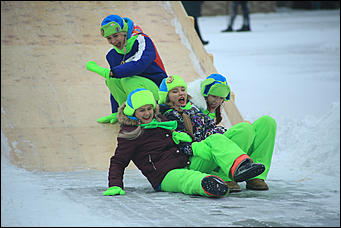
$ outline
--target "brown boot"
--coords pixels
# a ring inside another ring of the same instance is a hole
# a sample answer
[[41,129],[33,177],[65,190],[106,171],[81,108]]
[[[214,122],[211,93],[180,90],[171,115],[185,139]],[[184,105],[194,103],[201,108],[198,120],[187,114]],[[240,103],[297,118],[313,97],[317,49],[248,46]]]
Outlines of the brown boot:
[[230,193],[237,192],[241,192],[242,190],[240,187],[237,183],[238,182],[232,181],[227,181],[226,184],[227,184],[230,191]]
[[258,178],[246,181],[247,185],[246,183],[246,188],[252,190],[267,190],[269,189],[267,184],[266,184],[264,180],[260,179],[256,179]]

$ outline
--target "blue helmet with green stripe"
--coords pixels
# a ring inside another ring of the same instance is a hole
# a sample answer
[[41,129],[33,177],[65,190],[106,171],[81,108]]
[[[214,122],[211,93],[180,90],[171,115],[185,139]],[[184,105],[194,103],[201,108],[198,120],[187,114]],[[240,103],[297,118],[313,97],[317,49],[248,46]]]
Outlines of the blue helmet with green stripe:
[[117,15],[110,15],[103,19],[103,20],[101,24],[101,28],[100,29],[101,33],[105,38],[115,33],[122,32],[128,32],[128,24],[124,19]]
[[223,97],[225,101],[229,100],[230,98],[230,87],[228,86],[226,78],[223,75],[219,74],[210,74],[201,84],[201,94],[206,97],[209,95]]
[[153,108],[157,107],[156,106],[156,101],[154,97],[152,92],[144,88],[138,88],[129,93],[128,98],[127,96],[126,106],[123,111],[126,116],[131,119],[138,120],[134,116],[135,110],[145,105],[149,104],[153,105]]

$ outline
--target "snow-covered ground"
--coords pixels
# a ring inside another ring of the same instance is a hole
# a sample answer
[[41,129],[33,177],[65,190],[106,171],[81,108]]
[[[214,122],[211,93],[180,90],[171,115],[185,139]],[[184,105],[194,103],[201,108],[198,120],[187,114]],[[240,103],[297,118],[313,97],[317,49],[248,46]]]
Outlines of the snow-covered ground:
[[[176,193],[154,192],[145,178],[138,171],[128,170],[125,175],[126,196],[104,197],[100,194],[107,188],[107,172],[85,171],[49,173],[43,172],[30,172],[17,168],[8,162],[7,156],[9,151],[5,136],[1,134],[1,226],[340,226],[340,10],[302,11],[290,10],[267,14],[251,14],[251,22],[252,32],[238,33],[220,33],[226,26],[227,16],[205,17],[198,18],[203,38],[211,42],[204,48],[214,55],[214,63],[219,73],[226,75],[232,89],[236,95],[236,103],[244,118],[253,121],[263,115],[270,115],[276,120],[278,126],[272,164],[267,180],[270,190],[263,192],[245,190],[245,183],[241,184],[243,191],[222,199],[213,199]],[[242,17],[238,16],[235,25],[236,30],[240,26]]]

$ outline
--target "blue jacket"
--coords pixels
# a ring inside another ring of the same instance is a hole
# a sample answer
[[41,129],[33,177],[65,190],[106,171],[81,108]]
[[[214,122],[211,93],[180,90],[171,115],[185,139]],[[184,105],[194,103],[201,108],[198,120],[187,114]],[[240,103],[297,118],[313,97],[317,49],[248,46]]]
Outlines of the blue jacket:
[[[113,46],[109,51],[106,56],[106,58],[115,77],[120,78],[128,77],[136,75],[148,78],[155,82],[158,87],[161,83],[162,79],[168,77],[161,59],[153,42],[147,35],[143,33],[141,28],[137,26],[128,18],[124,18],[128,25],[127,39],[132,39],[136,38],[134,42],[130,51],[125,56],[117,52]],[[112,112],[113,113],[117,112],[118,104],[114,97],[110,93],[110,97]],[[123,60],[126,64],[121,64]]]
[[[155,82],[159,86],[163,78],[166,78],[167,76],[164,66],[155,46],[151,39],[145,34],[140,32],[132,35],[137,37],[131,49],[125,56],[122,54],[118,53],[114,47],[109,50],[106,56],[106,58],[114,75],[115,78],[122,78],[136,75],[148,78]],[[128,29],[128,35],[129,39],[133,39],[132,36]],[[123,60],[126,63],[121,64]],[[131,32],[135,32],[133,31],[130,29]],[[130,27],[134,25],[130,25]]]

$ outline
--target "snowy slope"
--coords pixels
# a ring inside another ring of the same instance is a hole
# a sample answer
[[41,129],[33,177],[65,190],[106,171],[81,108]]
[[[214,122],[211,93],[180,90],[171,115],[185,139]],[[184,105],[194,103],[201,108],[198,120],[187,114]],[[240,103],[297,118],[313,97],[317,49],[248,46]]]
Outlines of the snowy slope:
[[[287,11],[265,14],[251,14],[252,33],[220,33],[226,27],[226,17],[222,16],[198,18],[203,38],[210,41],[205,50],[214,55],[214,63],[218,71],[227,76],[232,89],[236,95],[236,103],[245,119],[253,121],[263,115],[270,115],[277,121],[278,127],[272,164],[267,181],[271,190],[264,192],[247,191],[243,182],[241,186],[243,191],[222,199],[214,199],[170,193],[155,193],[147,181],[138,171],[127,170],[124,178],[127,195],[115,197],[104,197],[100,194],[107,188],[107,172],[85,171],[53,173],[35,172],[28,172],[15,167],[8,162],[9,149],[5,137],[1,134],[1,226],[8,226],[340,226],[340,10],[323,10],[321,11]],[[238,16],[234,27],[239,28],[242,19]]]

